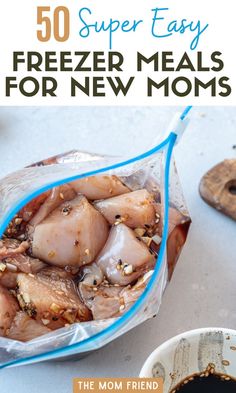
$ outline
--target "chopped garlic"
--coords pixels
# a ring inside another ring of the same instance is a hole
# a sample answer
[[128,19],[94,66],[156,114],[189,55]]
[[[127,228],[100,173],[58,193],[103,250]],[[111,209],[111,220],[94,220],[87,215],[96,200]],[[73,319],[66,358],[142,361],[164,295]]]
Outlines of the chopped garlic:
[[159,235],[157,235],[157,234],[153,236],[152,239],[158,246],[161,242],[162,240],[162,239]]
[[16,218],[15,220],[15,224],[18,225],[20,225],[22,223],[23,219],[21,218]]
[[30,296],[26,293],[25,293],[21,296],[23,296],[23,299],[26,304],[30,303]]
[[49,324],[50,322],[50,320],[46,319],[41,319],[42,322],[45,326]]
[[145,234],[146,230],[143,228],[136,228],[134,231],[137,236],[141,237]]
[[149,247],[152,241],[152,238],[148,237],[141,237],[142,241]]
[[3,272],[5,271],[6,267],[7,266],[3,263],[0,263],[0,271]]
[[58,306],[56,303],[52,303],[50,307],[50,308],[53,312],[58,313],[60,310],[59,304]]
[[125,275],[129,275],[133,273],[133,266],[130,264],[126,266],[124,266],[123,270],[125,274]]
[[49,259],[50,258],[53,258],[55,255],[55,251],[50,251],[48,254]]
[[14,265],[8,262],[6,264],[7,269],[12,272],[17,272],[17,267]]

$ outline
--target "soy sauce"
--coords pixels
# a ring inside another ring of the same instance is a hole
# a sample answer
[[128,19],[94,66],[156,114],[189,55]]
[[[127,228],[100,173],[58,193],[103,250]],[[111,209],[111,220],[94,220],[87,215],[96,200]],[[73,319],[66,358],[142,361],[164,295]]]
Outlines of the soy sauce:
[[224,376],[219,375],[215,374],[211,374],[206,377],[195,376],[190,379],[188,378],[171,391],[171,393],[228,393],[236,393],[236,380],[224,375]]

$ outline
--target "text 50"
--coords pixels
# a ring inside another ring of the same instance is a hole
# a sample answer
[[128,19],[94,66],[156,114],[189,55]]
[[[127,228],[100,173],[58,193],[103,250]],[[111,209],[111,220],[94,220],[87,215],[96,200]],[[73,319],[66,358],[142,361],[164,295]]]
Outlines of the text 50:
[[52,10],[50,6],[41,6],[37,8],[37,23],[40,28],[37,32],[37,37],[39,41],[44,42],[48,42],[53,36],[56,41],[61,42],[68,40],[70,33],[70,14],[68,8],[63,6],[59,6]]

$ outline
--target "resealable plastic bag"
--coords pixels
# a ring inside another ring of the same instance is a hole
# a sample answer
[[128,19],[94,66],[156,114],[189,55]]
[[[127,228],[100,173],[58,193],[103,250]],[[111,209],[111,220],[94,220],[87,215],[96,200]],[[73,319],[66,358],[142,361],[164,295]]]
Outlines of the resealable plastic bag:
[[[178,121],[166,138],[155,147],[147,152],[136,157],[117,158],[75,151],[45,160],[7,176],[0,181],[0,235],[3,235],[14,216],[30,201],[49,189],[72,181],[77,179],[100,174],[116,175],[132,190],[144,188],[153,193],[156,201],[161,204],[162,235],[154,271],[149,272],[145,289],[142,294],[132,307],[119,318],[114,318],[78,323],[56,330],[28,342],[15,341],[5,337],[0,337],[0,368],[17,365],[26,364],[53,359],[77,358],[100,348],[146,320],[155,316],[158,312],[165,287],[171,277],[180,253],[186,239],[190,223],[190,219],[182,193],[174,161],[170,158],[180,130],[186,115],[178,117]],[[168,223],[173,210],[178,210],[182,215],[182,220],[175,225],[170,224],[168,230]]]

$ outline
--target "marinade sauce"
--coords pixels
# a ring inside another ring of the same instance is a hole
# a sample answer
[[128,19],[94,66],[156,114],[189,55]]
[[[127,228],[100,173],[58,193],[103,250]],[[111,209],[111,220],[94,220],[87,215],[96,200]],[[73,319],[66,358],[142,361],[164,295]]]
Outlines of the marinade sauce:
[[211,374],[203,377],[199,375],[187,378],[186,380],[175,387],[170,393],[236,393],[236,380],[228,376],[224,375],[224,376],[216,374]]

